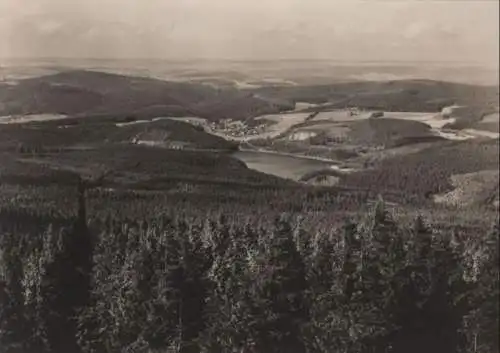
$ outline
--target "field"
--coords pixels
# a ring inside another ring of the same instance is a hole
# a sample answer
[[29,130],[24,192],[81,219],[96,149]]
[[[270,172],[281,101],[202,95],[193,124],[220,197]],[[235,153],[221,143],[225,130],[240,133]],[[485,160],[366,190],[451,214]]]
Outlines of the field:
[[257,117],[256,120],[265,120],[273,122],[275,124],[270,125],[267,131],[262,134],[250,137],[252,139],[259,139],[274,138],[280,135],[285,132],[293,126],[302,122],[310,115],[307,113],[292,113],[290,114],[268,115]]
[[34,121],[42,121],[55,120],[66,119],[67,117],[66,115],[58,114],[31,114],[33,115],[7,116],[0,116],[0,124],[4,124],[23,123]]
[[489,131],[495,133],[499,133],[500,116],[498,112],[497,113],[493,113],[485,116],[477,123],[472,127],[476,128],[476,129]]

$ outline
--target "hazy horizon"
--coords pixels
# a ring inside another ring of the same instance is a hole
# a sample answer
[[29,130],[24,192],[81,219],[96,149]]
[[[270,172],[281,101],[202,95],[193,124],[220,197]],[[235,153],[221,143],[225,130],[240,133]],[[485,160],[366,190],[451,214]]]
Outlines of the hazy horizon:
[[139,60],[192,61],[197,60],[220,61],[298,61],[365,62],[384,62],[405,63],[432,62],[473,64],[498,67],[498,14],[499,2],[495,0],[448,1],[382,0],[274,0],[268,3],[254,2],[247,0],[213,0],[209,2],[200,0],[169,1],[151,0],[144,2],[137,0],[89,0],[84,3],[60,0],[0,0],[0,56],[4,61],[19,58],[25,60],[70,59],[109,60]]
[[35,57],[31,56],[12,56],[8,57],[0,57],[0,60],[4,59],[6,62],[14,60],[31,61],[106,61],[140,61],[163,62],[194,62],[198,61],[215,62],[232,62],[236,63],[259,62],[267,62],[271,63],[284,62],[317,62],[337,64],[344,64],[348,65],[353,62],[353,65],[367,63],[365,64],[388,65],[394,64],[413,65],[422,63],[437,64],[446,64],[451,63],[466,66],[499,66],[492,62],[487,63],[474,61],[467,61],[456,59],[438,59],[416,60],[412,59],[388,60],[374,60],[352,59],[318,58],[252,58],[202,57],[172,58],[167,57],[163,58],[159,57],[91,57],[69,56],[63,57],[39,56]]

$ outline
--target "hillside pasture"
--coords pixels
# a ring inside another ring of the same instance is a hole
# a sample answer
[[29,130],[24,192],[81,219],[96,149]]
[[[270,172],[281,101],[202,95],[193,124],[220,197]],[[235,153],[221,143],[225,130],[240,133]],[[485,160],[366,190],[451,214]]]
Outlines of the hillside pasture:
[[314,121],[328,121],[337,122],[354,121],[363,119],[367,119],[369,117],[369,113],[362,113],[359,115],[349,115],[349,111],[344,109],[340,110],[336,110],[320,112],[311,120]]
[[424,123],[428,125],[433,129],[440,129],[447,124],[455,121],[455,118],[443,118],[442,114],[436,113],[409,112],[384,112],[384,117],[382,118],[405,120],[416,121]]
[[500,115],[497,111],[496,113],[489,114],[483,117],[480,121],[473,125],[473,128],[485,131],[487,131],[495,133],[499,133],[500,131],[499,124],[500,126]]
[[29,122],[40,122],[54,120],[58,120],[65,119],[69,116],[62,114],[29,114],[25,115],[14,115],[0,116],[0,124],[21,124]]
[[288,137],[293,137],[300,133],[315,133],[316,135],[311,137],[310,142],[316,145],[343,144],[377,147],[377,146],[386,147],[402,144],[408,144],[432,140],[438,140],[442,138],[437,136],[430,126],[422,122],[406,119],[384,118],[378,119],[363,119],[355,121],[349,121],[339,122],[327,120],[316,120],[308,121],[295,127],[289,132]]
[[240,136],[239,140],[249,140],[260,139],[275,138],[281,135],[287,131],[295,125],[304,122],[309,115],[309,113],[291,113],[287,114],[276,114],[260,116],[254,119],[260,121],[270,121],[275,123],[266,126],[266,130],[262,133],[256,135],[241,137]]

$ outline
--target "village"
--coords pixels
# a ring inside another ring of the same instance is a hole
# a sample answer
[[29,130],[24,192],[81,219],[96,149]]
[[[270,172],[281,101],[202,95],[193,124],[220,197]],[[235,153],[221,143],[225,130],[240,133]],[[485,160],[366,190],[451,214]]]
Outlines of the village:
[[[246,121],[242,121],[230,119],[222,119],[216,122],[212,122],[208,124],[208,128],[213,132],[232,138],[240,139],[243,138],[252,138],[269,133],[270,124],[275,126],[271,130],[278,130],[283,132],[295,124],[302,122],[306,122],[315,119],[321,112],[316,111],[311,113],[279,114],[275,116],[270,116],[265,119],[257,119],[253,121],[253,124],[249,125]],[[363,111],[355,107],[341,110],[349,117],[360,116]],[[374,112],[371,112],[369,118],[379,118],[384,117],[384,112],[378,111]],[[287,118],[288,122],[282,120]],[[257,123],[258,120],[262,123]],[[294,121],[298,119],[301,121]],[[284,126],[280,128],[281,124]]]
[[221,121],[215,122],[210,123],[210,129],[215,132],[223,134],[227,136],[232,137],[239,138],[249,136],[255,136],[265,132],[268,124],[263,123],[256,126],[249,126],[246,122],[242,121],[235,120],[229,119],[222,119]]

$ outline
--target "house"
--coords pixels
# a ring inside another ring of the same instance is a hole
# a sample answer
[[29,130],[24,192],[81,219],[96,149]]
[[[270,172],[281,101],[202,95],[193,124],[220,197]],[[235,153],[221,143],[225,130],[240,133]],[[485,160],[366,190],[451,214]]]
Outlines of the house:
[[354,108],[348,108],[348,115],[351,116],[358,116],[359,114],[359,109],[356,107],[352,107]]
[[378,112],[372,112],[369,117],[370,118],[379,118],[384,116],[384,112],[380,111],[376,111]]

